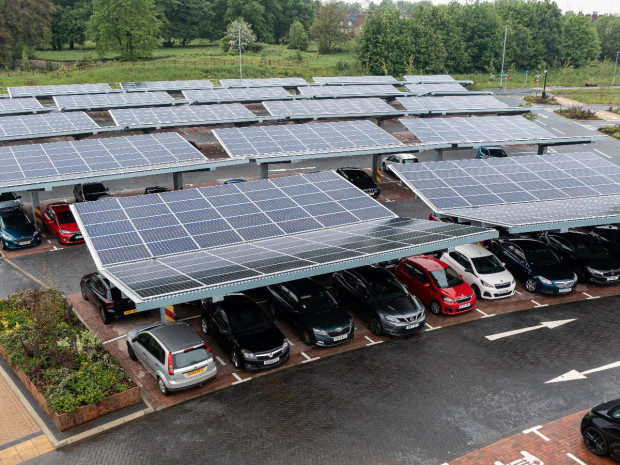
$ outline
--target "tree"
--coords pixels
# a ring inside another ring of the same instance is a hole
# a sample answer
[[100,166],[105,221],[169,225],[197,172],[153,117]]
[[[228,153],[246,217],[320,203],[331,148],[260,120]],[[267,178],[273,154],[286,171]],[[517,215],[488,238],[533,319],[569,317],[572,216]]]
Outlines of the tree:
[[319,4],[318,0],[279,0],[281,7],[280,12],[276,19],[274,34],[274,40],[278,42],[287,36],[294,21],[300,21],[303,25],[306,31],[308,31],[314,19],[316,10]]
[[289,48],[296,50],[305,51],[308,47],[308,36],[303,25],[300,21],[294,21],[290,28],[289,35]]
[[227,28],[226,33],[227,43],[230,51],[234,50],[238,52],[246,49],[256,42],[256,37],[250,25],[240,17],[230,23]]
[[88,37],[95,41],[98,53],[102,55],[110,50],[119,51],[121,60],[131,60],[143,57],[150,57],[154,48],[159,46],[158,34],[161,26],[161,21],[157,18],[154,0],[93,0],[93,12],[88,25]]
[[600,40],[601,48],[601,58],[608,58],[615,60],[617,51],[620,51],[620,17],[614,16],[601,16],[594,24]]
[[182,46],[184,46],[193,39],[200,37],[206,30],[205,25],[209,24],[213,24],[215,15],[212,3],[201,0],[177,0],[173,2],[168,2],[161,5],[162,11],[162,15],[165,19],[160,32],[166,46],[170,46],[174,45],[175,38],[179,40]]
[[504,28],[493,4],[491,3],[480,3],[476,1],[475,3],[469,3],[463,6],[459,10],[460,13],[457,20],[457,24],[462,31],[462,39],[465,45],[469,61],[474,69],[482,71],[487,69],[490,64],[499,62],[501,58]]
[[345,11],[343,5],[339,2],[335,0],[329,0],[320,4],[317,10],[315,18],[310,30],[312,37],[318,41],[318,53],[330,53],[347,38],[342,28],[345,20]]
[[52,18],[52,48],[59,51],[67,43],[70,50],[74,49],[76,44],[83,45],[86,38],[86,32],[88,25],[88,21],[92,13],[92,0],[56,0],[54,12]]
[[564,20],[562,48],[564,60],[570,60],[577,67],[582,66],[593,60],[597,59],[601,51],[599,38],[596,29],[590,25],[590,19],[570,12],[565,15]]
[[20,57],[24,49],[31,49],[49,44],[51,37],[51,17],[53,9],[53,0],[0,0],[0,60],[7,65],[11,56]]
[[283,10],[279,0],[228,0],[227,8],[225,16],[226,20],[231,21],[237,18],[242,18],[250,24],[258,39],[263,42],[274,42],[275,38],[275,26],[278,18]]

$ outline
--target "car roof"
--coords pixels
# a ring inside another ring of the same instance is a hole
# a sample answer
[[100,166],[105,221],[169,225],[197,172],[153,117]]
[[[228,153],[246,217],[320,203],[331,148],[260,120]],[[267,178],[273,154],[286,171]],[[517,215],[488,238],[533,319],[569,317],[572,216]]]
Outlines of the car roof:
[[167,347],[170,352],[175,352],[202,343],[202,340],[186,323],[180,322],[174,323],[163,323],[149,331],[154,335]]
[[524,250],[530,250],[539,249],[548,247],[544,243],[538,240],[526,238],[510,238],[501,240],[504,242],[512,243]]
[[404,159],[416,159],[418,158],[416,155],[408,153],[396,153],[398,154],[394,154],[394,155]]
[[550,235],[555,235],[566,239],[572,242],[582,242],[587,241],[591,242],[595,242],[598,240],[593,237],[585,233],[576,231],[567,231],[569,232],[557,233],[550,233]]
[[341,167],[336,170],[338,171],[361,171],[365,173],[365,172],[363,169],[355,167]]
[[225,295],[223,299],[215,303],[220,307],[227,313],[232,313],[239,312],[245,310],[249,308],[260,308],[256,302],[249,297],[243,294],[239,293]]
[[64,211],[70,211],[69,204],[63,203],[59,203],[57,204],[52,204],[48,205],[48,208],[53,208],[51,209],[57,212]]
[[468,257],[476,258],[477,257],[483,257],[493,255],[490,251],[476,244],[464,244],[466,245],[455,246],[455,250],[462,253]]
[[300,279],[283,283],[294,290],[299,294],[304,294],[316,292],[325,290],[325,288],[317,282],[309,278]]
[[417,264],[423,268],[428,271],[434,271],[450,267],[446,263],[434,257],[426,255],[415,255],[407,258],[406,260],[413,263]]
[[392,273],[385,269],[380,267],[370,266],[370,265],[360,267],[348,271],[352,271],[358,274],[365,280],[369,282],[377,281],[375,280],[379,279],[384,279],[393,277]]

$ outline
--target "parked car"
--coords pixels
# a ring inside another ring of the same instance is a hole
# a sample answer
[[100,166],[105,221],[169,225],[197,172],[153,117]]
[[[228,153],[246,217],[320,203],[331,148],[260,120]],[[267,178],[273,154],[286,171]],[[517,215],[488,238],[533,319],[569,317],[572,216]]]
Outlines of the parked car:
[[369,266],[362,267],[333,273],[333,289],[341,301],[350,302],[355,310],[364,320],[368,321],[370,330],[375,335],[387,334],[393,336],[401,336],[414,333],[424,328],[425,324],[425,316],[424,307],[418,299],[410,294],[400,281],[390,272],[384,268]]
[[506,266],[512,274],[524,281],[525,288],[530,292],[538,292],[546,294],[563,294],[571,292],[575,289],[577,282],[577,276],[567,265],[563,263],[557,254],[542,242],[533,239],[519,238],[492,239],[489,243],[490,250],[501,260],[505,262]]
[[592,229],[589,234],[602,242],[612,255],[619,259],[620,259],[620,228],[616,225],[608,225],[604,226],[599,226]]
[[232,179],[227,180],[222,184],[233,184],[246,182],[246,180],[239,178],[234,178]]
[[415,255],[402,260],[397,267],[395,273],[396,277],[406,286],[408,290],[430,308],[431,312],[435,314],[457,315],[475,309],[476,296],[473,290],[461,277],[457,272],[448,265],[440,260],[427,255]]
[[362,169],[346,167],[344,168],[338,168],[335,172],[350,182],[355,186],[367,194],[373,197],[377,197],[380,193],[380,189],[370,176]]
[[383,172],[393,174],[390,166],[396,164],[410,164],[419,163],[418,157],[412,154],[404,153],[399,154],[394,154],[389,156],[383,160],[382,164],[382,168]]
[[516,283],[513,277],[496,256],[486,249],[476,244],[469,244],[455,247],[453,251],[445,252],[441,255],[440,260],[452,267],[473,290],[478,298],[493,299],[505,298],[514,295]]
[[211,351],[207,344],[184,322],[167,323],[163,321],[144,325],[129,331],[127,335],[127,348],[129,357],[133,360],[139,360],[150,373],[156,378],[161,394],[167,395],[172,391],[198,386],[213,378],[217,373],[217,367]]
[[80,281],[80,285],[82,296],[85,300],[90,301],[98,310],[104,324],[108,325],[116,318],[125,316],[137,313],[135,303],[130,299],[123,295],[121,291],[110,283],[109,280],[99,273],[91,273],[82,277]]
[[353,339],[354,331],[353,319],[342,309],[337,301],[327,289],[312,279],[300,279],[266,287],[270,296],[270,313],[273,318],[283,316],[301,333],[302,339],[306,345],[331,346],[344,343]]
[[150,186],[146,188],[145,187],[144,194],[150,194],[161,193],[170,191],[170,189],[166,187],[160,186]]
[[80,202],[93,201],[97,200],[103,197],[109,196],[109,189],[105,187],[102,183],[98,182],[78,184],[74,186],[73,192],[76,202]]
[[25,213],[21,207],[10,209],[0,211],[0,241],[3,250],[24,248],[34,246],[40,244],[41,240],[39,231],[30,219]]
[[289,345],[285,337],[265,312],[250,298],[242,294],[231,294],[216,302],[205,300],[201,301],[202,306],[201,323],[204,334],[212,334],[225,352],[229,354],[233,366],[237,369],[244,368],[248,371],[274,367],[285,363],[289,357]]
[[17,195],[13,192],[6,192],[4,193],[0,193],[0,210],[15,209],[23,206],[20,200],[22,197]]
[[620,260],[612,256],[601,241],[590,235],[575,231],[569,231],[564,233],[557,233],[549,232],[541,234],[540,239],[562,257],[564,263],[571,267],[576,274],[580,282],[588,281],[597,284],[616,284],[620,282]]
[[61,245],[83,243],[84,239],[77,224],[68,204],[52,204],[47,207],[42,216],[44,229],[52,235],[56,237],[58,241]]
[[497,147],[480,147],[477,152],[475,158],[480,159],[480,158],[499,157],[507,157],[507,153],[501,148]]
[[594,454],[598,456],[609,456],[613,459],[620,461],[620,399],[616,399],[596,406],[590,412],[586,413],[581,422],[581,431],[586,447]]

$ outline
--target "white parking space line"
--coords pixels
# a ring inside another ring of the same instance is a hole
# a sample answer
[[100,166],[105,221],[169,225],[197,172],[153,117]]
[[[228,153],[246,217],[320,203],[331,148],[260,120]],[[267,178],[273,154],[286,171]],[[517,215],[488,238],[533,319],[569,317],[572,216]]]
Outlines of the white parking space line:
[[368,346],[369,346],[382,343],[384,341],[375,341],[370,338],[371,337],[365,336],[365,339],[369,341],[369,343],[365,345]]
[[596,299],[601,297],[599,296],[593,296],[585,292],[582,292],[582,294],[584,294],[587,298],[588,300],[592,299]]
[[481,318],[486,318],[491,317],[496,315],[493,314],[488,314],[482,311],[482,310],[478,308],[474,309],[483,315],[484,316]]
[[516,291],[515,289],[515,293],[519,295],[523,295],[522,294],[520,291]]
[[545,126],[547,125],[547,124],[540,121],[538,121],[538,124]]
[[301,355],[306,359],[301,363],[306,363],[320,359],[320,357],[316,357],[312,358],[308,356],[305,352],[301,352]]
[[597,149],[593,149],[594,152],[596,152],[601,155],[610,159],[612,158],[612,157],[604,153]]
[[263,304],[267,303],[267,300],[260,300],[262,301],[258,301],[255,303],[259,304]]
[[126,334],[122,335],[117,337],[104,342],[103,343],[104,345],[118,340],[126,337],[128,335]]
[[426,328],[427,327],[426,331],[430,331],[434,330],[439,329],[442,327],[440,326],[434,327],[427,323],[425,323]]
[[541,304],[535,301],[536,300],[531,300],[531,301],[535,306],[536,307],[544,307],[549,305],[547,304]]
[[577,463],[581,465],[587,465],[587,464],[576,457],[572,454],[571,453],[567,453],[566,455]]
[[237,380],[237,381],[232,383],[232,385],[234,385],[242,383],[248,381],[253,378],[249,377],[244,379],[240,377],[237,373],[233,372],[232,374]]
[[533,433],[540,437],[546,441],[550,441],[550,439],[544,435],[539,431],[542,427],[542,425],[539,425],[525,430],[521,433],[526,434]]
[[294,346],[295,344],[291,342],[292,341],[287,338],[287,341],[290,346]]
[[551,129],[563,135],[564,135],[566,134],[558,129],[552,127]]
[[218,356],[215,356],[216,360],[223,366],[226,366],[227,364],[225,361]]
[[53,242],[51,240],[47,239],[47,243],[51,244]]

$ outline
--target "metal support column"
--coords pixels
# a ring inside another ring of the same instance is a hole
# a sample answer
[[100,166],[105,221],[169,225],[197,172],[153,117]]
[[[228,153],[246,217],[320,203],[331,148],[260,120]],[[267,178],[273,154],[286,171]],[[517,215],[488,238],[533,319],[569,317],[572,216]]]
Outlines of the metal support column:
[[442,161],[443,153],[443,149],[435,149],[434,152],[434,161]]
[[174,172],[173,175],[173,180],[174,190],[180,190],[184,187],[183,186],[182,172]]
[[372,163],[371,170],[372,168],[372,177],[373,181],[377,182],[379,181],[380,183],[380,178],[381,174],[380,173],[378,178],[378,174],[381,169],[381,159],[382,155],[380,154],[373,154]]
[[259,166],[260,172],[260,179],[268,179],[269,175],[269,164],[265,163],[261,163]]
[[160,317],[162,322],[172,322],[176,321],[175,313],[173,304],[169,306],[163,307],[160,308]]
[[38,228],[42,228],[42,216],[40,206],[39,194],[37,190],[29,191],[30,195],[30,201],[32,212],[32,219]]
[[546,154],[547,152],[547,146],[543,145],[538,145],[538,147],[537,154],[539,155]]

